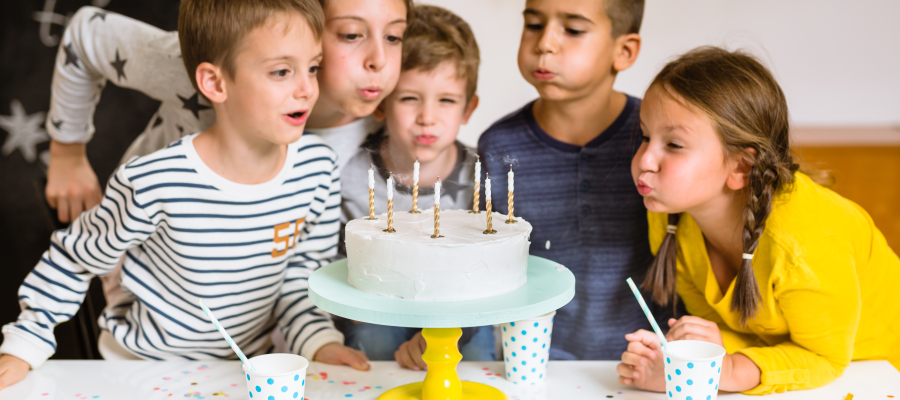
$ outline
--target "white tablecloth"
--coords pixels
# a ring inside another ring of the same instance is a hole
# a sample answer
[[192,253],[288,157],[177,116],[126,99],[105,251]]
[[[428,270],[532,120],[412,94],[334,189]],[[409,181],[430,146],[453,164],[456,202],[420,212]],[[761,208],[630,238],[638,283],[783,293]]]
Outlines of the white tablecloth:
[[[238,361],[179,362],[129,361],[79,361],[51,360],[38,370],[30,372],[25,380],[0,392],[0,400],[48,400],[179,399],[240,400],[249,398]],[[462,379],[489,384],[505,392],[511,400],[647,399],[663,400],[667,397],[661,393],[648,393],[618,385],[614,361],[554,361],[549,365],[547,386],[542,390],[515,385],[498,376],[503,373],[503,362],[461,362],[458,371]],[[371,371],[362,372],[343,367],[313,362],[308,370],[306,399],[315,400],[356,400],[375,399],[387,390],[399,385],[423,380],[426,373],[400,369],[395,362],[373,362]],[[766,397],[777,400],[788,399],[843,400],[851,392],[856,400],[889,400],[891,395],[900,400],[900,373],[885,361],[853,362],[841,378],[822,388],[774,395]],[[718,398],[727,400],[752,397],[722,392]]]

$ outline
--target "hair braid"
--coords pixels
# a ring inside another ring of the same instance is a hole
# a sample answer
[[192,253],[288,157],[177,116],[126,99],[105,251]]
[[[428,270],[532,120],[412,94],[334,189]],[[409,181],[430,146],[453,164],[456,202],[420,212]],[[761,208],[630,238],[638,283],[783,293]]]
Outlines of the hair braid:
[[[646,276],[641,285],[641,288],[652,293],[652,300],[660,305],[665,306],[672,300],[673,308],[677,306],[676,277],[676,257],[677,249],[674,230],[669,229],[660,247],[658,252],[651,265]],[[668,214],[668,225],[673,226],[677,226],[680,218],[680,214]]]
[[[773,152],[761,150],[755,160],[749,174],[747,201],[744,212],[744,227],[742,232],[743,252],[747,254],[754,254],[760,239],[765,230],[766,221],[772,210],[772,204],[777,190],[784,184],[792,181],[792,171],[795,167],[789,156],[787,160],[779,160],[773,157]],[[758,314],[759,302],[761,298],[759,287],[753,269],[753,260],[744,259],[736,277],[735,288],[730,309],[740,314],[740,321],[742,325]]]

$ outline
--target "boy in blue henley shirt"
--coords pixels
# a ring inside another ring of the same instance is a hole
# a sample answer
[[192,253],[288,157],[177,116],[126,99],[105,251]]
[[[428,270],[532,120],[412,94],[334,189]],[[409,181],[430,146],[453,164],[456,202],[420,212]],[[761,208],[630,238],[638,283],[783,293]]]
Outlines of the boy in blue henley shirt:
[[[623,335],[639,329],[652,329],[624,280],[630,277],[641,283],[652,258],[648,241],[646,209],[630,174],[631,159],[640,145],[640,100],[615,91],[612,87],[616,73],[629,67],[636,59],[640,46],[639,29],[644,1],[612,0],[605,2],[563,2],[528,0],[524,13],[525,25],[519,49],[520,72],[539,92],[540,98],[497,122],[481,136],[478,148],[485,171],[491,175],[493,199],[506,199],[506,179],[511,163],[515,174],[515,213],[533,225],[530,254],[547,258],[568,267],[576,277],[576,297],[556,313],[550,353],[551,359],[580,360],[619,359],[628,345]],[[651,302],[650,306],[660,326],[673,314],[672,310],[659,307]],[[508,213],[507,201],[494,201],[494,210]]]

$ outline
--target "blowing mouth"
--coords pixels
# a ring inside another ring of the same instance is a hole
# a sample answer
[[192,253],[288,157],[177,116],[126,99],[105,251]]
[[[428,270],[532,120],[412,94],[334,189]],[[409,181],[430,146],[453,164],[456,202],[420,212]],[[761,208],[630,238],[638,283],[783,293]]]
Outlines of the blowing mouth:
[[306,121],[309,114],[309,110],[302,110],[289,113],[284,115],[285,120],[289,123],[293,125],[298,126],[303,125]]

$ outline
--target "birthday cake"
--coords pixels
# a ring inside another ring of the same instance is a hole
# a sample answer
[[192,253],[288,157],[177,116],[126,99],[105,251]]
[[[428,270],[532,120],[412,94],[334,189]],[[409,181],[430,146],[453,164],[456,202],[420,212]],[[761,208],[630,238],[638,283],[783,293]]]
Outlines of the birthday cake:
[[517,218],[518,223],[506,224],[507,215],[492,213],[494,234],[485,234],[486,213],[471,214],[466,210],[441,210],[440,215],[440,238],[432,238],[434,230],[434,211],[427,209],[418,214],[411,214],[405,211],[393,213],[393,233],[387,232],[387,214],[378,215],[374,221],[361,218],[350,221],[346,226],[345,232],[350,284],[360,290],[379,295],[410,300],[431,301],[463,300],[495,296],[516,290],[525,284],[532,226],[525,220]]

